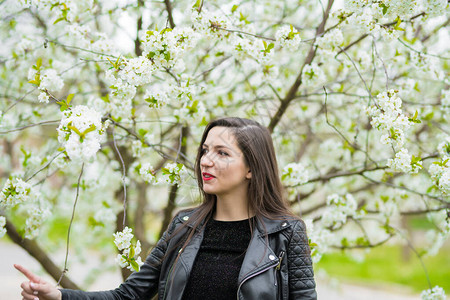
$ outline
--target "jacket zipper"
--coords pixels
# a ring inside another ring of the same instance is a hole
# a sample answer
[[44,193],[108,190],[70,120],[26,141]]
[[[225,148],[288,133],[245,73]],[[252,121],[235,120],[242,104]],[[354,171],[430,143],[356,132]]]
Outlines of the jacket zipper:
[[[173,263],[170,269],[167,277],[166,278],[166,283],[164,289],[163,300],[166,299],[166,294],[168,283],[170,275],[172,272],[175,264]],[[183,249],[182,247],[179,251],[179,253],[183,251]]]
[[249,276],[243,279],[243,280],[238,287],[237,292],[237,299],[239,300],[239,292],[241,287],[243,283],[249,279],[254,277],[272,268],[277,266],[279,264],[273,264],[269,266]]
[[279,262],[275,269],[275,285],[277,286],[278,290],[278,299],[282,299],[282,292],[281,273],[280,268],[281,270],[281,265],[285,252],[283,251],[281,251],[278,257],[279,258]]

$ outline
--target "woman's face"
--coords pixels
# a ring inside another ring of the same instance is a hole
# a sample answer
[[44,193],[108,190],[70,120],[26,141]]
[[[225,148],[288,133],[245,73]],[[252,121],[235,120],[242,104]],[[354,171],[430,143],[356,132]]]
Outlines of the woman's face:
[[202,146],[202,155],[200,161],[201,173],[202,171],[203,189],[206,194],[214,194],[219,197],[227,195],[242,195],[246,196],[248,184],[251,177],[250,169],[246,166],[243,153],[239,148],[233,133],[229,128],[217,126],[209,130],[206,140]]

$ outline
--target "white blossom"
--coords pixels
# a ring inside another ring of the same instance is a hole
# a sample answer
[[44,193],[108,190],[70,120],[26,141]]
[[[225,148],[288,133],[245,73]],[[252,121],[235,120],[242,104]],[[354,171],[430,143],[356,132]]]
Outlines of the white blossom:
[[341,30],[337,28],[335,28],[327,33],[323,36],[318,38],[316,42],[318,46],[324,49],[331,49],[333,50],[343,44],[344,38]]
[[387,164],[388,167],[397,172],[413,173],[417,173],[422,167],[422,162],[420,161],[412,161],[412,155],[409,154],[407,149],[406,148],[402,148],[396,154],[394,159],[388,159]]
[[64,85],[64,83],[62,79],[58,74],[56,70],[52,69],[46,69],[41,72],[41,76],[40,77],[41,81],[39,87],[40,90],[58,91],[62,89]]
[[38,97],[39,102],[44,103],[49,103],[49,97],[46,92],[41,92]]
[[345,196],[341,196],[337,194],[332,194],[327,197],[327,207],[325,211],[322,215],[321,221],[324,227],[331,227],[335,229],[342,225],[346,223],[347,216],[358,217],[356,212],[357,204],[355,200],[351,194],[346,194]]
[[284,167],[282,173],[282,181],[287,185],[294,186],[303,184],[309,181],[309,174],[305,167],[300,163],[290,163]]
[[139,173],[143,179],[147,182],[152,183],[157,183],[156,173],[155,173],[154,169],[150,163],[145,163],[140,167],[139,172]]
[[121,251],[130,247],[132,238],[133,238],[132,229],[128,227],[125,227],[122,232],[117,232],[113,234],[114,238],[114,242],[118,249],[119,250]]
[[367,114],[372,117],[371,124],[373,127],[385,133],[382,136],[380,142],[383,143],[392,143],[399,148],[403,147],[405,136],[405,132],[413,123],[407,116],[403,114],[401,107],[402,101],[398,96],[396,91],[390,89],[388,92],[384,92],[377,95],[377,104],[366,108]]
[[201,34],[209,37],[213,37],[221,39],[225,39],[229,33],[224,29],[229,29],[231,26],[230,21],[221,14],[211,12],[205,8],[202,8],[200,14],[197,9],[192,9],[191,19],[195,29]]
[[25,238],[32,239],[33,239],[38,236],[40,228],[44,221],[49,217],[51,213],[49,209],[47,208],[42,208],[35,205],[34,205],[26,212],[28,212],[28,216],[26,220],[25,229]]
[[122,268],[126,267],[132,271],[139,271],[139,269],[143,264],[141,257],[139,255],[141,251],[141,245],[139,240],[134,246],[131,242],[133,237],[132,230],[126,226],[122,232],[117,232],[113,235],[115,239],[114,241],[119,251],[122,251],[122,253],[117,255],[116,259],[116,263],[118,263]]
[[148,58],[142,56],[135,58],[127,60],[126,58],[122,64],[125,66],[120,70],[119,75],[121,79],[125,81],[131,85],[135,85],[136,86],[145,84],[149,82],[152,78],[151,76],[155,69],[154,65]]
[[323,83],[326,79],[325,75],[322,69],[315,63],[311,63],[310,65],[306,65],[303,70],[302,76],[302,80],[306,87],[307,86],[312,86],[317,85]]
[[421,299],[424,300],[444,300],[446,299],[446,295],[444,289],[438,286],[436,286],[431,289],[426,290],[422,291],[421,295]]
[[292,25],[290,26],[284,26],[277,30],[275,37],[277,45],[283,48],[285,48],[291,51],[293,51],[297,50],[300,44],[301,40],[299,33]]
[[444,15],[446,12],[446,8],[448,4],[448,0],[425,0],[427,1],[423,1],[424,5],[425,6],[424,11],[431,16],[437,16]]
[[16,177],[12,178],[8,178],[0,194],[0,208],[11,208],[17,205],[28,201],[32,195],[31,191],[33,187],[28,183],[19,178]]
[[435,162],[431,164],[428,170],[428,171],[436,186],[445,194],[446,194],[450,193],[450,165],[449,161],[450,157],[446,156],[442,157],[442,162]]
[[183,164],[179,163],[169,163],[163,168],[162,169],[162,174],[160,180],[161,182],[165,182],[172,185],[179,184],[177,185],[181,184],[184,178],[187,174],[187,171]]
[[6,233],[6,227],[5,229],[6,223],[6,218],[4,216],[0,216],[0,238],[2,238]]
[[384,4],[390,9],[388,10],[391,15],[399,16],[401,19],[405,19],[410,17],[417,12],[418,8],[418,2],[415,0],[403,1],[405,0],[383,0]]
[[115,213],[113,209],[109,207],[102,207],[102,208],[96,211],[94,215],[94,219],[98,222],[102,224],[111,224],[115,222],[117,218]]
[[65,148],[69,157],[73,160],[88,161],[92,159],[100,148],[100,140],[104,132],[105,128],[101,121],[101,115],[93,109],[79,104],[71,109],[65,110],[58,129],[58,140]]

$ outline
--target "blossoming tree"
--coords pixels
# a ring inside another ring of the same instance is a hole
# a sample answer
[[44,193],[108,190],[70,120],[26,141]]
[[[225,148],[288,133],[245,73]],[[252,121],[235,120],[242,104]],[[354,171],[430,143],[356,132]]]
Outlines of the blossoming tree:
[[[275,142],[286,196],[293,210],[307,222],[313,258],[317,262],[323,254],[338,249],[372,248],[390,241],[410,240],[400,222],[407,215],[424,215],[433,226],[419,255],[435,255],[450,233],[450,130],[448,122],[450,111],[448,31],[448,4],[446,0],[347,0],[337,3],[333,1],[198,1],[0,0],[2,46],[0,50],[0,185],[0,236],[6,235],[40,261],[45,270],[65,287],[77,288],[67,273],[67,261],[84,255],[89,247],[102,247],[105,240],[115,241],[116,251],[102,251],[106,257],[116,257],[125,277],[142,264],[142,259],[168,224],[175,210],[198,203],[199,197],[193,173],[193,161],[204,125],[211,119],[224,115],[252,118],[267,126]],[[78,246],[77,254],[66,255],[64,266],[52,259],[49,249],[69,249],[69,242]],[[67,240],[55,241],[48,235],[62,224],[67,230]],[[422,298],[443,294],[442,288],[430,286]]]

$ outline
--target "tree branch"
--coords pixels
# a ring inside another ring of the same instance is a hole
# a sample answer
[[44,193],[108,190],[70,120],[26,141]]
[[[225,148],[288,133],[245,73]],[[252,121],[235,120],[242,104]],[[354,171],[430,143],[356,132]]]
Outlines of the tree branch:
[[[26,238],[22,238],[18,232],[13,224],[6,218],[6,225],[5,225],[8,235],[14,243],[18,245],[30,254],[34,258],[35,258],[49,275],[56,281],[58,281],[61,274],[61,269],[55,264],[41,247],[34,241]],[[64,276],[60,283],[63,288],[75,289],[79,290],[80,289],[68,276]]]
[[[294,83],[289,90],[275,114],[272,118],[268,126],[269,131],[272,133],[274,129],[280,121],[282,117],[286,111],[289,105],[294,98],[302,82],[302,78],[303,70],[305,66],[311,64],[315,56],[316,52],[316,47],[313,42],[310,48],[307,56]],[[326,10],[324,13],[322,21],[318,27],[315,35],[316,37],[320,35],[324,32],[325,25],[327,20],[329,16],[330,11],[333,4],[334,0],[329,0]]]

